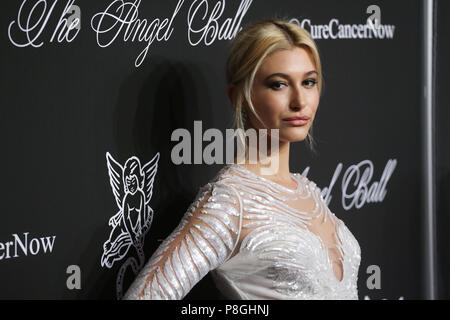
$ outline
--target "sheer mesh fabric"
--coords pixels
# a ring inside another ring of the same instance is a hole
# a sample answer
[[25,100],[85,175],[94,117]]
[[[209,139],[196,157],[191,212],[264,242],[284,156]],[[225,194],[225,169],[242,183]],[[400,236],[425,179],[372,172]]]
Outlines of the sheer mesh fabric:
[[234,188],[226,184],[220,183],[208,184],[199,191],[195,200],[184,215],[178,226],[161,244],[141,271],[125,295],[123,299],[183,299],[194,285],[200,281],[206,274],[229,259],[234,253],[240,233],[242,221],[240,198]]
[[298,174],[290,174],[298,187],[294,189],[288,188],[254,173],[240,165],[232,164],[226,166],[201,190],[178,226],[158,249],[133,283],[126,295],[125,299],[182,299],[199,280],[211,271],[217,286],[222,293],[231,299],[357,299],[357,278],[361,256],[359,245],[346,225],[331,212],[324,202],[319,189],[313,182]]

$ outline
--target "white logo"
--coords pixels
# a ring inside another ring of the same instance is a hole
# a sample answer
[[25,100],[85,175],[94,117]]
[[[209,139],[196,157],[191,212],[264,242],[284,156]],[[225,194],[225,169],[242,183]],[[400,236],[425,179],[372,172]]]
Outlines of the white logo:
[[307,30],[311,35],[313,39],[394,39],[396,25],[382,25],[379,19],[374,18],[372,14],[364,23],[354,24],[342,23],[336,18],[331,18],[327,24],[314,24],[311,20],[306,18],[300,21],[296,18],[290,19],[290,22],[294,23]]
[[[383,202],[387,193],[387,185],[397,165],[397,159],[389,159],[386,164],[379,181],[372,181],[374,173],[374,163],[370,160],[364,160],[354,165],[349,166],[343,175],[341,184],[342,196],[341,202],[344,209],[348,211],[354,207],[359,210],[367,203]],[[321,196],[328,207],[332,198],[332,190],[338,180],[344,165],[339,162],[328,186],[321,188]],[[306,177],[311,167],[306,167],[301,175]]]
[[[179,0],[174,8],[172,13],[165,17],[156,17],[152,19],[143,17],[140,8],[141,0],[110,0],[108,6],[102,11],[95,13],[90,20],[91,29],[94,31],[97,44],[102,48],[107,47],[116,41],[131,42],[144,42],[144,47],[135,60],[135,66],[139,67],[151,50],[151,46],[155,43],[161,43],[169,41],[174,31],[174,23],[186,0]],[[46,42],[55,43],[72,42],[77,36],[81,28],[81,8],[74,4],[75,0],[68,0],[55,26],[52,17],[58,14],[57,9],[58,0],[49,1],[45,0],[34,1],[22,0],[16,19],[10,22],[8,29],[8,36],[11,43],[18,47],[32,46],[36,48],[42,47]],[[241,24],[243,19],[250,7],[253,0],[242,0],[233,16],[225,16],[226,1],[194,0],[187,9],[187,16],[183,17],[187,25],[186,36],[191,46],[204,45],[208,46],[219,40],[231,40],[242,29]],[[50,29],[54,30],[50,38],[46,39],[47,33]]]
[[[40,47],[45,43],[41,39],[49,21],[53,11],[58,1],[57,0],[47,7],[47,0],[36,1],[32,6],[25,0],[23,0],[17,15],[17,20],[12,21],[9,25],[8,30],[8,37],[12,44],[18,47],[23,47],[32,46],[36,48]],[[79,32],[81,27],[81,11],[79,6],[73,4],[76,0],[69,0],[61,14],[49,42],[54,42],[55,40],[59,43],[66,41],[70,43],[75,39]],[[27,39],[14,40],[19,35]],[[48,28],[53,27],[48,25]]]
[[56,236],[51,236],[36,238],[28,239],[29,232],[23,232],[23,241],[18,234],[13,234],[14,241],[0,242],[0,260],[20,257],[18,251],[21,250],[23,255],[28,256],[29,252],[32,255],[36,255],[41,252],[45,253],[49,252],[50,253],[52,252]]
[[112,228],[109,238],[103,245],[104,251],[101,260],[101,266],[111,268],[115,261],[119,261],[123,259],[128,252],[130,247],[134,247],[137,256],[137,260],[133,256],[128,258],[119,270],[116,282],[116,292],[118,300],[122,298],[122,293],[123,277],[126,270],[130,265],[135,275],[144,267],[145,257],[143,249],[145,236],[150,228],[153,217],[153,211],[149,204],[152,195],[154,179],[156,174],[159,157],[159,152],[147,163],[142,167],[139,159],[134,156],[130,158],[126,161],[124,166],[120,165],[107,151],[106,157],[109,176],[112,189],[119,211],[109,220],[109,224]]

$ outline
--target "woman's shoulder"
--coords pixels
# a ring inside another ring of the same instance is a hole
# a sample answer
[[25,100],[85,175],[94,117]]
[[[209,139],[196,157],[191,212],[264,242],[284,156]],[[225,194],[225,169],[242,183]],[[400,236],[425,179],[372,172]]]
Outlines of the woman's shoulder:
[[231,164],[227,164],[221,168],[210,180],[207,185],[211,187],[219,185],[219,186],[223,186],[224,185],[230,187],[237,182],[239,177],[235,165]]
[[232,168],[228,164],[219,170],[208,182],[199,188],[196,198],[194,202],[198,202],[206,200],[208,202],[225,202],[234,200],[239,197],[238,193],[235,188],[237,181],[234,177],[234,175],[230,172]]

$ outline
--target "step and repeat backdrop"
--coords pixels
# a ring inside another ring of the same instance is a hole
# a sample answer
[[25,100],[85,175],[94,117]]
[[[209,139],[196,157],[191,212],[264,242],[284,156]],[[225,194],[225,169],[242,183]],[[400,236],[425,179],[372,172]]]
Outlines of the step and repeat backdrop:
[[[322,60],[325,84],[313,130],[318,152],[313,155],[303,141],[291,145],[291,171],[305,175],[319,186],[330,209],[345,222],[360,244],[362,257],[358,279],[359,299],[424,299],[423,209],[421,171],[421,107],[423,77],[421,73],[422,46],[421,41],[422,16],[421,1],[293,0],[266,1],[238,0],[97,1],[77,0],[6,0],[0,4],[1,56],[0,135],[2,179],[0,190],[2,209],[0,228],[0,299],[117,299],[127,289],[135,275],[160,244],[176,227],[201,186],[214,176],[225,163],[172,163],[171,151],[179,143],[170,139],[174,130],[184,128],[203,149],[209,144],[202,133],[209,128],[232,129],[232,110],[227,96],[224,68],[231,39],[247,24],[266,18],[282,18],[298,24],[309,32],[317,42]],[[129,208],[147,208],[142,246],[135,246],[128,235],[119,228],[131,172],[139,172],[140,204],[128,203]],[[221,299],[211,278],[207,275],[192,290],[185,299]],[[378,19],[378,24],[367,23],[374,17]]]

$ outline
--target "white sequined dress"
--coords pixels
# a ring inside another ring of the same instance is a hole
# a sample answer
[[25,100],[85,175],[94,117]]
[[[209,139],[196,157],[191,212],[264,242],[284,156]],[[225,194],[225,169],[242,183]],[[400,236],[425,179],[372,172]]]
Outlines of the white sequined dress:
[[291,173],[291,177],[298,183],[295,190],[281,185],[259,175],[238,164],[228,164],[207,184],[201,188],[176,229],[165,239],[140,272],[126,293],[123,299],[181,299],[210,271],[217,287],[226,298],[234,299],[358,299],[357,282],[361,256],[359,244],[345,224],[328,209],[316,184],[298,173]]

